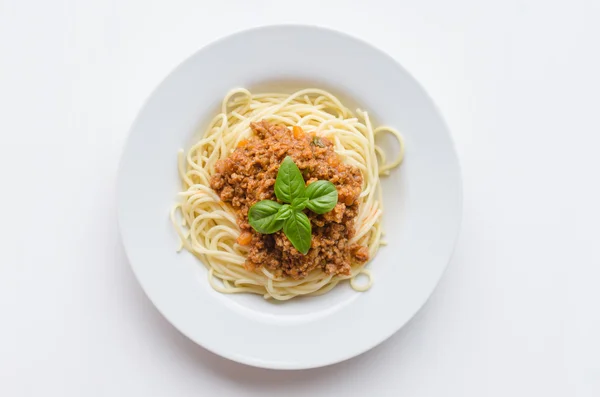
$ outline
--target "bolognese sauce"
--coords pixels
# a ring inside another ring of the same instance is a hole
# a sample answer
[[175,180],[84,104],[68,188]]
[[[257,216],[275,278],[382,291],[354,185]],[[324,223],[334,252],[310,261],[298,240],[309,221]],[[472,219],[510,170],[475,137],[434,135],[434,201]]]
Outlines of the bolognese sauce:
[[[298,126],[289,129],[285,126],[263,121],[250,124],[255,136],[239,142],[238,146],[229,157],[218,161],[215,166],[215,172],[210,181],[211,188],[218,193],[222,201],[229,203],[236,212],[241,233],[236,242],[249,248],[245,264],[246,269],[253,271],[263,266],[277,277],[305,278],[311,270],[318,268],[329,275],[350,275],[351,263],[365,263],[369,258],[368,247],[350,242],[355,233],[355,221],[359,208],[359,197],[362,190],[363,178],[358,168],[341,162],[329,139],[306,133]],[[281,230],[272,234],[261,234],[254,230],[248,222],[248,212],[251,206],[262,200],[277,200],[274,190],[275,181],[280,164],[286,156],[290,156],[301,171],[307,186],[318,180],[332,181],[338,192],[338,201],[332,211],[320,215],[304,209],[311,223],[312,230],[311,247],[305,256],[296,249]]]

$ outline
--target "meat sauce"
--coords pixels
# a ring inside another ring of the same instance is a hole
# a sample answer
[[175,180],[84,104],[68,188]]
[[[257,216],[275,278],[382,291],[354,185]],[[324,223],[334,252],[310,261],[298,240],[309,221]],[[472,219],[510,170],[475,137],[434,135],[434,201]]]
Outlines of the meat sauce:
[[[358,198],[362,190],[363,178],[358,168],[342,163],[334,151],[332,142],[326,138],[304,133],[297,125],[291,130],[284,126],[263,121],[250,124],[255,136],[247,140],[242,140],[230,156],[217,162],[215,173],[211,178],[210,185],[219,195],[222,201],[229,203],[237,213],[241,232],[237,244],[248,246],[249,250],[245,265],[251,271],[264,266],[277,277],[304,278],[311,270],[318,268],[330,275],[350,275],[351,263],[365,263],[368,259],[368,247],[348,243],[355,233],[354,223],[359,209]],[[291,156],[302,173],[307,185],[318,180],[328,180],[336,186],[338,193],[338,202],[332,211],[319,216],[308,209],[304,210],[310,220],[312,229],[311,248],[305,256],[296,250],[282,231],[267,235],[256,232],[248,222],[248,211],[251,206],[261,200],[278,201],[273,190],[279,166],[286,156]]]

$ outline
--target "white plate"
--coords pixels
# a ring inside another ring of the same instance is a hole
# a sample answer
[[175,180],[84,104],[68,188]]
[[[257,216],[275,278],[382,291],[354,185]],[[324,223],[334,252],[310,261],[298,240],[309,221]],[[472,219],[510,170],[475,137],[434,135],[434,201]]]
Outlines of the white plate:
[[[270,26],[241,32],[220,40],[198,51],[170,74],[150,96],[133,125],[120,166],[118,185],[118,215],[123,242],[134,272],[146,293],[162,314],[181,332],[210,351],[239,362],[264,368],[295,369],[318,367],[348,359],[376,346],[406,324],[425,302],[437,284],[450,258],[459,228],[461,216],[461,182],[458,162],[448,130],[431,100],[414,79],[389,56],[366,43],[338,32],[308,26]],[[392,125],[403,133],[406,143],[406,162],[389,177],[383,179],[384,205],[384,226],[389,245],[381,249],[369,266],[374,276],[374,285],[368,292],[358,293],[345,284],[320,297],[305,298],[274,304],[256,295],[227,295],[216,292],[208,285],[206,268],[188,252],[175,253],[178,242],[168,216],[180,185],[176,164],[177,149],[187,149],[204,129],[227,91],[237,86],[256,87],[274,81],[286,81],[297,86],[315,86],[329,89],[368,110],[378,123]]]

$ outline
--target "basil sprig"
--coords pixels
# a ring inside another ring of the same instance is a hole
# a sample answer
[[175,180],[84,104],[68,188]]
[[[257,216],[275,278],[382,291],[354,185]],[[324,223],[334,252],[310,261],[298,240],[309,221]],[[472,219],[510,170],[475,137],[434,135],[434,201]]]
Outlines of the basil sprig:
[[292,159],[288,155],[282,162],[278,171],[274,188],[277,199],[288,204],[283,204],[270,200],[262,200],[251,207],[248,214],[249,224],[258,232],[264,234],[271,234],[283,229],[284,233],[296,249],[304,255],[309,251],[311,244],[311,224],[306,214],[302,211],[306,208],[318,214],[323,214],[329,212],[336,206],[338,199],[338,193],[333,183],[323,180],[317,181],[306,187],[302,174]]

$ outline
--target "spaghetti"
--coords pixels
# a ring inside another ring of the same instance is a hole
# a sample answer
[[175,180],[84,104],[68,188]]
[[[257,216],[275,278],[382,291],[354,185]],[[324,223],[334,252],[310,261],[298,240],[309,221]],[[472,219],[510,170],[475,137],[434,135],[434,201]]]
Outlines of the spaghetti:
[[[313,269],[306,277],[297,280],[277,277],[264,266],[252,272],[243,266],[249,249],[235,242],[240,235],[236,214],[210,187],[210,179],[214,174],[217,161],[228,157],[242,140],[248,139],[252,132],[249,124],[263,120],[290,127],[299,126],[308,133],[327,138],[333,143],[335,151],[344,163],[357,167],[363,175],[363,184],[358,214],[355,220],[356,232],[350,242],[368,246],[369,258],[373,258],[382,242],[381,216],[383,212],[380,179],[402,163],[404,155],[404,145],[400,133],[391,127],[383,126],[373,128],[367,112],[359,110],[354,114],[333,95],[323,90],[311,88],[299,91],[291,95],[275,93],[253,94],[244,88],[231,90],[223,100],[220,113],[212,120],[206,133],[186,154],[179,152],[179,171],[184,187],[179,194],[181,201],[171,210],[171,220],[181,240],[180,251],[183,247],[196,256],[207,266],[209,281],[214,289],[225,294],[246,292],[260,294],[267,299],[287,300],[300,295],[319,295],[327,292],[344,279],[350,279],[350,285],[357,291],[366,291],[372,284],[372,274],[359,263],[352,264],[350,275],[328,275],[320,269]],[[375,144],[375,136],[385,133],[392,134],[400,144],[400,150],[393,161],[387,163],[384,151]],[[360,273],[369,278],[368,283],[359,285],[355,279]]]

